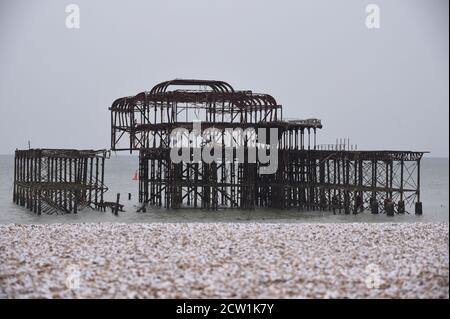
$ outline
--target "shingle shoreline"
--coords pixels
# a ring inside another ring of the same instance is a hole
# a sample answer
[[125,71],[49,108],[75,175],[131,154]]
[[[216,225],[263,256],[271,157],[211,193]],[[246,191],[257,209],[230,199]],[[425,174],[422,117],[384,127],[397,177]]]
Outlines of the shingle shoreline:
[[207,223],[163,223],[141,224],[92,223],[84,224],[8,225],[0,225],[0,298],[272,298],[449,298],[449,223],[416,223],[386,224],[382,223],[324,224]]

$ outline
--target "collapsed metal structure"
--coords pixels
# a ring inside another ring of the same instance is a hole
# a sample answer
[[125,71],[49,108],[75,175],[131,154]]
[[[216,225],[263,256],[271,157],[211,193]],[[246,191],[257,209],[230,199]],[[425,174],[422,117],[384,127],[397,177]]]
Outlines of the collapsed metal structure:
[[[235,90],[227,82],[217,81],[177,79],[160,83],[147,92],[117,99],[111,106],[111,151],[139,151],[139,200],[144,206],[151,205],[172,208],[188,207],[209,209],[228,208],[252,209],[258,207],[324,209],[349,213],[370,209],[373,213],[384,212],[390,214],[403,213],[414,204],[416,213],[423,213],[420,198],[420,162],[424,152],[398,151],[360,151],[337,148],[324,150],[317,146],[317,131],[323,127],[319,119],[295,120],[283,119],[282,108],[271,95]],[[227,129],[253,129],[252,137],[244,137],[244,158],[248,158],[255,139],[265,147],[269,145],[270,133],[261,139],[258,129],[277,129],[277,145],[270,152],[277,152],[278,164],[276,172],[271,174],[261,174],[260,168],[265,166],[258,161],[254,163],[239,160],[235,150],[231,159],[225,158]],[[171,133],[178,129],[194,130],[196,121],[201,121],[201,134],[212,128],[220,132],[210,140],[223,149],[221,158],[211,163],[195,158],[196,152],[204,149],[208,143],[189,144],[189,160],[176,163],[170,159],[170,152],[176,141]]]
[[86,207],[101,208],[103,204],[103,196],[107,189],[104,183],[104,164],[107,157],[107,151],[103,150],[40,149],[31,149],[27,150],[16,150],[15,154],[14,171],[13,202],[39,214],[44,213],[50,214],[63,212],[68,213],[77,211]]

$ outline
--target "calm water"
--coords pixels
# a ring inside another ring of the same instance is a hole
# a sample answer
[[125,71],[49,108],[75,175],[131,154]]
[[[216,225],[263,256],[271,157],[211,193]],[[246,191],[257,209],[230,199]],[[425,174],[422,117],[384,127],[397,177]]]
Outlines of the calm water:
[[[61,215],[46,215],[38,216],[22,207],[16,205],[12,202],[13,180],[13,156],[7,155],[0,155],[0,223],[27,223],[80,222],[178,222],[246,222],[250,221],[263,222],[381,222],[388,221],[392,222],[441,221],[449,222],[449,159],[424,158],[422,162],[422,200],[424,207],[424,216],[417,216],[413,214],[397,215],[393,217],[389,217],[383,214],[373,215],[367,212],[357,215],[346,215],[342,214],[334,215],[330,212],[307,212],[292,210],[287,211],[283,210],[266,209],[251,211],[229,210],[210,211],[194,210],[175,210],[157,209],[149,210],[145,213],[136,213],[138,185],[132,178],[138,166],[138,157],[112,156],[110,160],[106,161],[105,174],[105,182],[109,189],[105,197],[106,200],[114,201],[117,193],[121,192],[121,201],[125,206],[126,212],[122,212],[119,216],[115,216],[110,212],[99,212],[86,209],[77,214]],[[132,200],[128,201],[128,193],[132,193]]]

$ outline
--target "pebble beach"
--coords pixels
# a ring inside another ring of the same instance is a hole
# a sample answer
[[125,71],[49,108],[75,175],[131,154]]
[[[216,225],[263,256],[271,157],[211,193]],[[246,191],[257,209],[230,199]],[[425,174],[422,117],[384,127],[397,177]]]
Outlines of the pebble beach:
[[134,224],[112,223],[89,223],[85,224],[0,225],[0,298],[449,298],[449,223],[381,223],[299,224],[231,223],[138,223]]

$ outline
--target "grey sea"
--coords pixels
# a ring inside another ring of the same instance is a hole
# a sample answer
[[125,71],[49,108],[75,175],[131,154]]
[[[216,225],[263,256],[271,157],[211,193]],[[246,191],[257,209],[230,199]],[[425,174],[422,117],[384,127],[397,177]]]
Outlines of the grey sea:
[[[143,213],[137,213],[138,203],[137,199],[138,183],[133,177],[138,166],[138,158],[134,156],[113,156],[106,162],[105,173],[105,183],[109,189],[105,196],[106,200],[115,200],[116,194],[121,193],[121,201],[125,206],[125,211],[116,216],[109,212],[101,212],[85,209],[77,214],[63,215],[46,215],[38,216],[22,207],[15,205],[12,201],[13,179],[13,155],[0,155],[0,224],[73,223],[100,222],[142,223],[163,222],[240,222],[301,223],[306,222],[310,223],[363,222],[449,222],[449,158],[424,158],[422,162],[422,178],[421,185],[424,213],[421,217],[411,214],[397,215],[393,217],[389,217],[383,214],[375,215],[366,212],[356,215],[335,214],[331,212],[263,209],[257,209],[252,211],[232,210],[207,211],[186,209],[172,210],[155,208]],[[132,193],[132,199],[128,201],[128,193]]]

